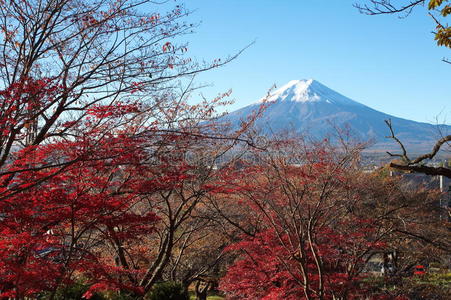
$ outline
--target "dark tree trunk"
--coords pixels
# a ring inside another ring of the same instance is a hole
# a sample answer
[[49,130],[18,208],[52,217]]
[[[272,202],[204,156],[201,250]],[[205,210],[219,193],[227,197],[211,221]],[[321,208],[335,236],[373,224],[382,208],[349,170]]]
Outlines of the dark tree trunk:
[[210,286],[210,282],[203,282],[202,280],[198,280],[200,281],[197,281],[195,290],[196,294],[196,300],[207,300],[208,291]]

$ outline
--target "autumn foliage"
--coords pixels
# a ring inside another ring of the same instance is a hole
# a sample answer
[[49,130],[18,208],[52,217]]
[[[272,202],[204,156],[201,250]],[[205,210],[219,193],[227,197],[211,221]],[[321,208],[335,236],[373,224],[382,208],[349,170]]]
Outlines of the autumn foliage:
[[[183,198],[171,196],[188,184],[198,183],[195,194],[200,196],[213,190],[215,174],[203,177],[209,180],[197,181],[202,172],[197,161],[199,148],[208,139],[201,131],[200,122],[211,117],[223,97],[188,105],[187,99],[194,88],[190,85],[191,75],[222,65],[218,62],[198,64],[185,56],[187,45],[175,43],[174,38],[190,31],[194,25],[178,21],[189,13],[182,5],[175,4],[166,13],[151,1],[118,0],[65,1],[1,1],[0,42],[1,53],[0,96],[0,296],[22,299],[44,293],[54,299],[57,290],[81,281],[90,288],[85,294],[86,298],[105,290],[141,295],[148,292],[161,275],[169,260],[175,239],[172,235],[187,218],[200,199],[184,194]],[[166,227],[164,210],[160,205],[170,194],[172,207],[182,207],[171,221],[176,223]],[[164,236],[163,231],[170,235],[159,249],[154,235]],[[185,196],[194,201],[183,202]],[[189,79],[182,84],[178,80]]]
[[[0,264],[2,296],[21,298],[43,291],[54,291],[59,287],[69,285],[81,275],[92,286],[86,294],[87,299],[96,291],[110,290],[115,291],[125,290],[139,295],[149,289],[150,274],[148,262],[155,259],[157,270],[161,273],[171,253],[171,243],[160,258],[152,258],[152,250],[142,242],[157,230],[157,224],[161,218],[157,214],[161,210],[157,206],[163,194],[180,190],[185,184],[197,182],[199,195],[222,190],[220,181],[216,186],[198,181],[200,170],[187,160],[188,151],[194,154],[193,144],[199,145],[203,140],[192,138],[189,134],[177,131],[168,132],[153,124],[137,130],[135,124],[130,125],[125,122],[141,112],[139,105],[118,104],[105,106],[95,105],[87,110],[87,118],[74,126],[77,139],[58,140],[39,145],[27,145],[22,149],[11,152],[12,159],[6,161],[2,169],[2,181],[0,209],[2,213],[0,227],[2,234]],[[13,92],[7,91],[1,93],[5,102],[20,99],[26,104],[27,97],[47,98],[55,89],[41,89],[42,94],[29,94],[20,88]],[[186,215],[199,200],[190,202],[188,208],[173,211],[175,217],[179,214],[186,219]],[[174,224],[169,233],[173,234],[179,224]],[[215,177],[212,172],[207,180]],[[174,222],[184,221],[176,218]],[[204,109],[200,107],[192,111]]]
[[[410,227],[418,231],[402,231],[405,224],[415,224],[417,219],[404,217],[416,214],[415,203],[406,205],[396,202],[403,194],[388,184],[369,186],[358,165],[360,146],[339,148],[328,140],[310,141],[300,138],[262,140],[250,129],[263,107],[237,128],[213,122],[217,106],[228,104],[229,91],[211,100],[193,101],[193,75],[226,63],[234,58],[200,65],[186,56],[187,46],[176,42],[181,35],[189,32],[194,25],[180,21],[190,12],[177,4],[165,14],[154,8],[155,1],[111,0],[58,0],[0,1],[0,108],[0,298],[24,299],[37,297],[55,299],[68,287],[84,285],[83,298],[105,295],[138,298],[151,294],[155,286],[172,280],[185,291],[195,283],[199,299],[207,297],[208,287],[216,286],[221,276],[220,288],[229,299],[360,299],[372,290],[365,282],[364,265],[373,254],[401,244],[406,238],[394,238],[395,233],[423,237],[424,227],[416,224]],[[436,248],[447,247],[434,240],[428,243]],[[142,13],[144,7],[153,13]]]
[[300,142],[293,141],[274,145],[272,153],[259,156],[261,163],[259,167],[251,167],[243,173],[253,175],[239,180],[242,202],[253,210],[251,217],[259,220],[252,223],[259,224],[254,235],[244,236],[242,240],[230,246],[229,251],[240,251],[240,256],[228,270],[220,286],[231,299],[308,299],[359,298],[364,290],[360,283],[362,267],[367,255],[384,247],[381,237],[377,232],[377,223],[371,219],[365,219],[352,213],[350,209],[358,207],[358,196],[352,185],[351,168],[352,157],[345,155],[341,158],[329,148],[327,141],[305,150]]

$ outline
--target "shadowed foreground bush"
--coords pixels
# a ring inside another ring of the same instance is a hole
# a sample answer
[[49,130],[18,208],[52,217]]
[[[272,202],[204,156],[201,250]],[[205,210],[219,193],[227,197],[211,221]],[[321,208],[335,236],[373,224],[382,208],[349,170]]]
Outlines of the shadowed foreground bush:
[[163,300],[161,299],[170,300],[189,300],[188,291],[184,288],[182,284],[174,282],[162,282],[164,283],[159,283],[155,285],[155,286],[146,298],[150,300]]

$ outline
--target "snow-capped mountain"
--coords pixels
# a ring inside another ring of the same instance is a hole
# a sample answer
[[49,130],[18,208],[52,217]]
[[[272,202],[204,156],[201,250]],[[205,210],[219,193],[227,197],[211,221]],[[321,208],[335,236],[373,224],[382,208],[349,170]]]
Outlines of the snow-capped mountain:
[[316,137],[323,137],[334,131],[334,127],[350,127],[354,135],[363,140],[374,139],[381,148],[386,147],[387,143],[393,143],[385,137],[391,132],[383,121],[390,118],[397,135],[402,141],[418,150],[430,147],[440,134],[440,130],[450,131],[451,126],[437,126],[430,124],[417,122],[396,117],[383,113],[350,99],[315,80],[293,80],[272,93],[267,97],[261,99],[255,103],[228,114],[221,118],[221,121],[231,122],[232,126],[236,126],[259,108],[261,104],[265,102],[267,107],[260,118],[256,122],[256,126],[265,134],[275,134],[285,131],[305,132]]

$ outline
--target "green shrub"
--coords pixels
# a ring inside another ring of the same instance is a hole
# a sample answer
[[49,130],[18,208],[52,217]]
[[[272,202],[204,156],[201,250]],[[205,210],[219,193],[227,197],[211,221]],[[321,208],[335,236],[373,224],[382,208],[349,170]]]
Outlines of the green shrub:
[[[56,293],[54,299],[57,300],[77,300],[82,299],[83,294],[89,289],[89,286],[81,282],[76,282],[64,288],[59,288]],[[49,299],[51,294],[50,292],[44,292],[46,293],[42,293],[36,298],[41,300],[48,299]],[[104,298],[97,294],[94,294],[92,298],[89,300],[104,300],[102,299]]]
[[187,291],[182,284],[174,282],[163,282],[155,285],[151,291],[146,298],[150,300],[189,300],[189,296]]

